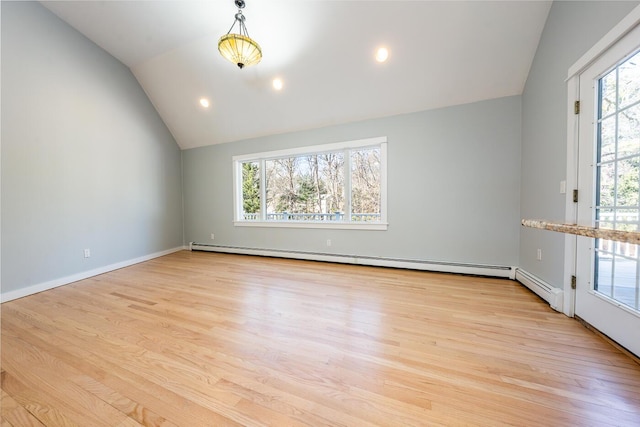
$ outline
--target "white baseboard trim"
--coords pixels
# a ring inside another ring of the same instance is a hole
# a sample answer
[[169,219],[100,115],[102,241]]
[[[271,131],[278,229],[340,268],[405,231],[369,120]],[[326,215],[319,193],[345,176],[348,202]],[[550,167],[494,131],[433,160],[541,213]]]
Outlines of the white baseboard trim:
[[101,267],[91,270],[60,278],[13,291],[5,292],[0,293],[0,302],[4,303],[9,301],[51,289],[105,273],[126,267],[166,255],[183,250],[187,250],[190,248],[185,246],[181,246],[166,250],[154,253],[140,257],[109,265]]
[[554,287],[536,276],[524,270],[517,268],[515,272],[515,279],[538,295],[543,299],[548,302],[552,309],[563,313],[563,302],[564,292],[562,289]]
[[322,253],[253,248],[201,244],[190,241],[189,250],[217,252],[275,257],[352,264],[398,268],[475,275],[508,278],[513,280],[515,276],[515,267],[465,263],[461,263],[421,260],[399,259],[365,256],[360,256]]

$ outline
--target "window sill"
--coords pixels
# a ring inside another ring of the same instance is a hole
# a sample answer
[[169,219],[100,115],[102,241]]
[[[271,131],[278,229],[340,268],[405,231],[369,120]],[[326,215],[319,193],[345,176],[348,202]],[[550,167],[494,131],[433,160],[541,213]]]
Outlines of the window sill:
[[234,226],[247,227],[285,228],[299,228],[322,229],[340,229],[385,231],[388,227],[388,223],[358,223],[336,222],[303,222],[281,221],[234,221]]

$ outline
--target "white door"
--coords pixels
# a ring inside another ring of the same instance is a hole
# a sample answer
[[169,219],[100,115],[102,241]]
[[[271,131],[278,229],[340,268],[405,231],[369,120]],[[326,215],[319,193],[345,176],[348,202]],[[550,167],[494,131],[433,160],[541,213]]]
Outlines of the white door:
[[[578,177],[579,200],[577,212],[578,224],[630,231],[640,231],[640,25],[608,50],[579,76],[580,108],[579,120]],[[640,248],[636,245],[578,236],[577,242],[575,314],[635,354],[640,356]]]

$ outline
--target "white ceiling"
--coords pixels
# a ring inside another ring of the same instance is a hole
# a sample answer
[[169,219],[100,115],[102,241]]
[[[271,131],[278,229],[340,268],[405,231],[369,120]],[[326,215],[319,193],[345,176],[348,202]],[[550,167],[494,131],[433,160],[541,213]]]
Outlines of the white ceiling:
[[[260,64],[240,70],[217,53],[217,39],[229,30],[237,10],[232,0],[194,1],[153,1],[43,1],[44,6],[124,63],[131,69],[179,144],[184,149],[292,131],[521,94],[551,5],[550,1],[401,1],[247,0],[244,12],[249,33],[262,47],[263,59]],[[374,60],[375,48],[385,45],[390,51],[389,60],[381,65]],[[278,92],[270,84],[276,76],[284,80],[284,88]],[[212,106],[206,110],[198,104],[201,97],[209,98]]]

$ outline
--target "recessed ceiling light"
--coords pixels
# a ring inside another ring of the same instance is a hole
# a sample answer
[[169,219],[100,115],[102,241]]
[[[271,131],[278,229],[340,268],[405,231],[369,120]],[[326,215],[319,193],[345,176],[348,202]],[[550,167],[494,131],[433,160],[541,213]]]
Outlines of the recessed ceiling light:
[[384,47],[380,47],[376,52],[375,57],[376,61],[380,62],[384,62],[388,59],[389,53],[388,49]]
[[275,78],[272,83],[274,89],[279,91],[280,90],[283,88],[283,81],[279,78]]
[[210,106],[210,102],[209,100],[205,98],[201,98],[199,102],[202,107],[207,108]]

